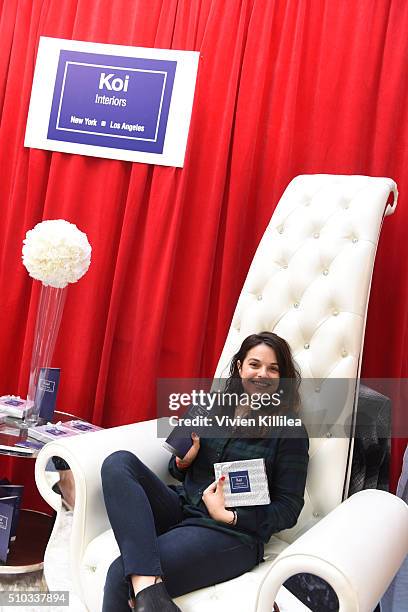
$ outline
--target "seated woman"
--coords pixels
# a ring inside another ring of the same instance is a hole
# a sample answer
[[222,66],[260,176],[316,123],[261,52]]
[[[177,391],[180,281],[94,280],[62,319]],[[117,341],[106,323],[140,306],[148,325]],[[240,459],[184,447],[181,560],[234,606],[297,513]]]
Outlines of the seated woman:
[[[167,612],[180,610],[170,598],[237,577],[262,562],[264,546],[273,534],[295,525],[303,505],[308,462],[308,439],[304,426],[295,436],[286,435],[284,428],[272,435],[267,426],[257,437],[201,438],[194,434],[192,447],[182,459],[174,456],[169,461],[169,471],[183,485],[166,485],[133,454],[127,451],[117,451],[105,459],[101,473],[106,508],[121,554],[110,566],[104,590],[103,612],[125,612],[130,607],[140,612]],[[272,394],[279,389],[283,398],[279,414],[295,414],[299,407],[299,376],[287,342],[273,333],[263,332],[246,338],[232,360],[226,391],[237,391],[249,397],[256,393]],[[268,505],[227,508],[224,500],[223,477],[214,482],[214,463],[264,457],[271,501]],[[242,417],[251,407],[238,403],[231,410]]]

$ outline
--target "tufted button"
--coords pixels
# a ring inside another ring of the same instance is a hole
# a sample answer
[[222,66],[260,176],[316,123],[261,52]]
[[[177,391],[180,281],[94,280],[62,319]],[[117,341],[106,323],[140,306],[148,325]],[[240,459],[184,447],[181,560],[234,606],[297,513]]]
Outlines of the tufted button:
[[347,349],[343,349],[341,353],[342,357],[346,357],[348,354],[346,350]]
[[314,513],[313,511],[313,517],[317,518],[318,517],[321,515],[319,513],[315,511]]
[[326,435],[327,438],[331,438],[332,437],[332,433],[331,432],[327,432]]
[[260,301],[264,298],[263,297],[262,294],[258,294],[260,295],[257,295],[257,300]]
[[352,243],[357,243],[358,242],[358,238],[354,237],[352,239]]
[[321,389],[319,388],[321,387],[316,387],[315,390],[316,393],[319,393]]
[[319,238],[320,236],[319,232],[315,232],[313,236],[315,239]]
[[296,302],[293,304],[294,308],[299,308],[299,302]]
[[282,234],[284,230],[283,226],[278,226],[277,229],[278,233],[281,234]]
[[89,569],[92,573],[95,573],[96,571],[96,566],[90,566]]
[[328,269],[324,269],[323,271],[323,275],[327,276],[329,274],[329,270]]
[[336,309],[334,309],[332,314],[334,315],[332,316],[337,316],[339,315],[339,311]]
[[310,344],[309,343],[305,343],[304,345],[304,349],[309,349],[310,348]]
[[282,269],[287,269],[288,268],[288,264],[283,264],[282,267]]

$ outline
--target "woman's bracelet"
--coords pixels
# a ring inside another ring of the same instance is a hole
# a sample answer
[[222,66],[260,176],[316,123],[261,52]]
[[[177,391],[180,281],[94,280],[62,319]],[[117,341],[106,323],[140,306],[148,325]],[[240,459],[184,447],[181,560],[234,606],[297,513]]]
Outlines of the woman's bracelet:
[[237,520],[237,511],[234,509],[230,509],[228,510],[232,511],[234,516],[230,522],[229,520],[227,524],[236,526]]

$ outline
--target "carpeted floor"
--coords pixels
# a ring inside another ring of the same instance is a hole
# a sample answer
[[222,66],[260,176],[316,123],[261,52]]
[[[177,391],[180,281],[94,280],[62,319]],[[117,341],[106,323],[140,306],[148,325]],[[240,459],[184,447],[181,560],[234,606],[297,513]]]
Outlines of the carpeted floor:
[[11,575],[0,575],[0,590],[5,591],[37,590],[43,591],[47,591],[47,586],[42,570],[37,572],[33,572],[29,574]]
[[[0,591],[7,591],[20,592],[22,591],[47,592],[48,590],[46,582],[42,571],[38,571],[27,574],[9,575],[0,575]],[[39,607],[23,606],[19,605],[17,609],[22,612],[39,612]],[[16,612],[16,606],[4,606],[0,605],[0,612]],[[49,607],[47,608],[42,608],[43,610],[57,612],[61,612],[64,608],[53,608]]]
[[0,575],[0,591],[39,591],[43,592],[52,591],[69,591],[69,606],[11,606],[0,606],[0,612],[38,612],[42,611],[47,612],[87,612],[83,605],[70,590],[71,585],[69,572],[68,545],[71,529],[72,513],[62,509],[59,519],[58,528],[51,538],[47,548],[44,563],[45,571],[33,572],[28,574],[6,575]]

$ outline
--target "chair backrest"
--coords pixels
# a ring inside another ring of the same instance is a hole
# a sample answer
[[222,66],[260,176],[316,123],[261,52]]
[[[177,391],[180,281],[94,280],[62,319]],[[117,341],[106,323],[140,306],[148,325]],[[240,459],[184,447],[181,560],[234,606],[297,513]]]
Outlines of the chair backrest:
[[[287,187],[259,244],[240,295],[215,376],[219,378],[226,378],[230,361],[245,337],[264,330],[276,332],[288,341],[303,378],[319,380],[313,392],[319,393],[328,379],[359,379],[368,301],[376,249],[384,216],[394,212],[398,196],[395,182],[388,178],[353,175],[320,175],[298,175]],[[304,508],[295,527],[278,535],[289,543],[338,505],[346,495],[353,439],[332,436],[329,430],[327,437],[310,439],[310,458]],[[355,384],[345,401],[347,413],[352,414],[357,392]],[[394,203],[388,204],[391,191],[394,195]]]

